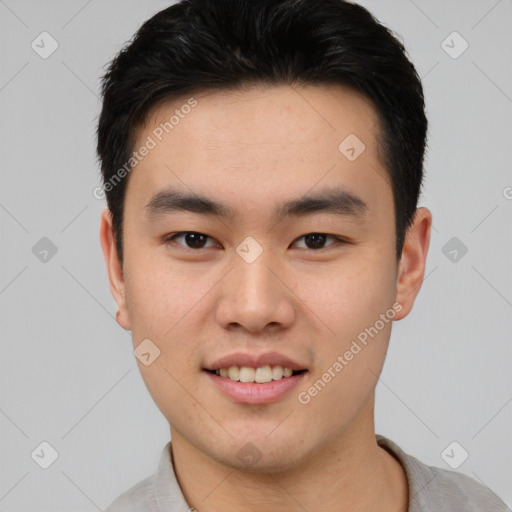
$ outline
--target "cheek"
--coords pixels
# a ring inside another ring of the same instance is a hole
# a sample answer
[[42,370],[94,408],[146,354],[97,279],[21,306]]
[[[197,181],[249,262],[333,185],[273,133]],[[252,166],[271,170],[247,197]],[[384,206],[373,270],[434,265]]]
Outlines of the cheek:
[[[353,307],[351,311],[336,315],[339,320],[335,323],[336,335],[317,340],[317,345],[315,357],[316,363],[310,378],[305,386],[299,390],[298,401],[305,408],[304,412],[313,422],[317,422],[319,431],[337,432],[340,425],[345,425],[357,416],[361,409],[368,406],[384,363],[390,334],[394,310],[389,308],[380,308],[368,302],[368,308],[374,308],[372,312]],[[380,314],[384,314],[385,321],[381,319]],[[328,410],[329,418],[325,418]],[[386,318],[386,311],[390,312]]]
[[[169,267],[153,261],[147,263],[140,258],[136,271],[133,266],[127,266],[126,285],[127,305],[132,326],[132,341],[135,349],[143,340],[149,339],[157,348],[157,356],[152,363],[147,366],[137,359],[139,369],[146,386],[157,406],[167,418],[172,418],[177,410],[183,416],[182,420],[193,421],[187,417],[192,412],[184,407],[184,403],[190,402],[190,397],[198,394],[195,368],[199,370],[197,355],[200,338],[193,329],[197,322],[190,322],[198,310],[209,283],[197,276],[194,284],[176,273]],[[191,411],[195,403],[192,399]],[[183,392],[184,387],[188,393]]]
[[152,257],[141,250],[133,250],[126,259],[124,272],[126,291],[126,301],[134,337],[134,343],[138,342],[140,336],[160,339],[181,320],[199,299],[201,289],[208,285],[200,277],[186,278],[178,269],[163,258]]
[[318,413],[330,404],[339,403],[341,408],[332,411],[339,418],[352,415],[373,389],[385,359],[393,319],[396,313],[393,307],[395,297],[392,260],[370,255],[366,257],[362,254],[358,259],[321,278],[317,274],[301,289],[301,297],[308,297],[305,302],[316,318],[318,324],[317,339],[315,345],[315,368],[307,389],[302,389],[306,394],[302,403],[311,399],[311,405],[306,405],[314,408],[318,407]]
[[[140,372],[146,387],[154,402],[169,423],[179,430],[184,431],[197,423],[198,418],[202,418],[203,431],[209,430],[208,421],[200,407],[200,390],[195,387],[193,381],[187,380],[187,375],[180,373],[180,365],[171,364],[161,356],[149,366],[145,366],[139,363]],[[198,397],[199,401],[194,398]]]
[[198,336],[198,326],[206,324],[197,317],[204,317],[208,293],[214,286],[217,280],[214,275],[208,275],[200,271],[184,272],[176,265],[172,265],[165,258],[147,257],[142,252],[138,255],[134,254],[131,260],[127,260],[125,277],[126,291],[126,301],[132,329],[132,338],[135,349],[142,340],[149,339],[157,346],[160,352],[156,362],[161,368],[161,372],[154,371],[149,367],[139,364],[141,372],[148,385],[156,389],[162,385],[161,381],[172,379],[171,375],[165,374],[165,369],[180,381],[190,380],[191,369],[198,367],[198,350],[204,337]]
[[379,257],[369,249],[366,254],[362,251],[355,252],[350,257],[342,260],[335,266],[319,268],[302,275],[296,282],[297,295],[322,325],[329,338],[334,338],[340,343],[355,336],[366,327],[374,324],[381,314],[386,312],[393,304],[396,290],[394,278],[394,269],[389,258]]

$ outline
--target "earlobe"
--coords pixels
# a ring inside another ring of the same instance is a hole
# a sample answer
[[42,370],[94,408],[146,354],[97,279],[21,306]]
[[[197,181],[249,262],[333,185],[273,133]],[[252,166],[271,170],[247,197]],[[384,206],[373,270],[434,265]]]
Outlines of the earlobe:
[[125,314],[123,317],[121,310],[116,311],[116,322],[122,327],[126,330],[131,330],[125,326],[130,324],[127,321],[128,317],[126,313],[126,308],[125,310]]
[[131,330],[128,313],[126,305],[125,288],[123,269],[118,257],[114,234],[112,224],[112,214],[108,208],[102,212],[100,222],[100,241],[104,256],[109,282],[111,292],[118,306],[118,311],[116,315],[116,321],[126,330]]
[[416,210],[413,223],[407,231],[398,270],[396,302],[402,305],[400,312],[395,316],[395,320],[399,320],[407,316],[412,309],[414,302],[423,282],[430,239],[432,220],[432,213],[426,208],[423,207]]

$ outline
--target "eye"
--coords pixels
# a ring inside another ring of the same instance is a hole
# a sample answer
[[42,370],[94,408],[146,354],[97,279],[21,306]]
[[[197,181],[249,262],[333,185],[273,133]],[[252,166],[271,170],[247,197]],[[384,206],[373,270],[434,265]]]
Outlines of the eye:
[[[168,244],[173,241],[183,239],[185,243],[178,243],[178,245],[181,245],[191,249],[200,249],[207,248],[206,241],[209,239],[213,241],[211,237],[202,233],[196,232],[190,231],[192,232],[181,232],[165,237],[165,243]],[[209,247],[214,247],[217,245],[214,244]]]
[[345,241],[339,237],[322,233],[309,233],[298,238],[297,240],[304,239],[306,247],[298,247],[300,248],[313,249],[315,250],[324,248],[326,240],[329,238],[333,239],[336,242],[328,246],[334,245],[338,242],[343,244]]
[[[175,242],[184,247],[195,250],[213,247],[217,247],[220,245],[212,238],[205,234],[198,232],[191,231],[187,232],[179,232],[165,237],[164,242],[168,244]],[[309,233],[300,237],[294,242],[296,247],[303,249],[308,249],[317,250],[334,245],[338,243],[346,243],[346,241],[339,237],[323,233]],[[298,241],[302,240],[303,239],[305,243],[305,247],[298,246]],[[327,246],[325,244],[328,239],[335,241]],[[211,240],[211,244],[207,245],[207,240]]]

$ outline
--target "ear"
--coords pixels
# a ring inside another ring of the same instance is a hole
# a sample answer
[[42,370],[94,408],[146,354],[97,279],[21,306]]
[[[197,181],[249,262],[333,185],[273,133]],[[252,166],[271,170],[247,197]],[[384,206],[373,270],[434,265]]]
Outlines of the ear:
[[111,292],[118,306],[118,312],[116,316],[116,320],[125,330],[130,330],[130,325],[125,296],[125,285],[122,266],[118,257],[112,223],[112,215],[109,209],[105,209],[101,214],[100,227],[100,240],[105,260]]
[[416,210],[414,220],[412,224],[407,231],[405,240],[398,268],[396,302],[402,305],[402,309],[396,314],[394,320],[399,320],[407,316],[412,309],[416,297],[421,287],[423,280],[425,271],[426,261],[430,240],[432,220],[432,213],[426,208],[423,207]]

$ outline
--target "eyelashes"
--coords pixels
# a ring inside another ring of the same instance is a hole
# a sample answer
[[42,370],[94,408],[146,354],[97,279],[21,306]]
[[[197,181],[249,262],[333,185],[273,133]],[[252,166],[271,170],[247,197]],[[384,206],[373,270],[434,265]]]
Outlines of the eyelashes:
[[[164,238],[164,244],[169,245],[176,244],[186,249],[193,251],[199,251],[203,249],[207,249],[213,247],[222,247],[220,243],[213,238],[203,233],[192,231],[183,231],[169,235]],[[317,251],[341,244],[348,244],[347,240],[337,236],[329,234],[317,232],[313,232],[302,235],[295,239],[292,245],[304,239],[305,245],[299,249],[307,249]],[[329,239],[335,242],[324,246]],[[207,241],[212,241],[214,245],[208,245]],[[177,242],[181,239],[183,243]]]

